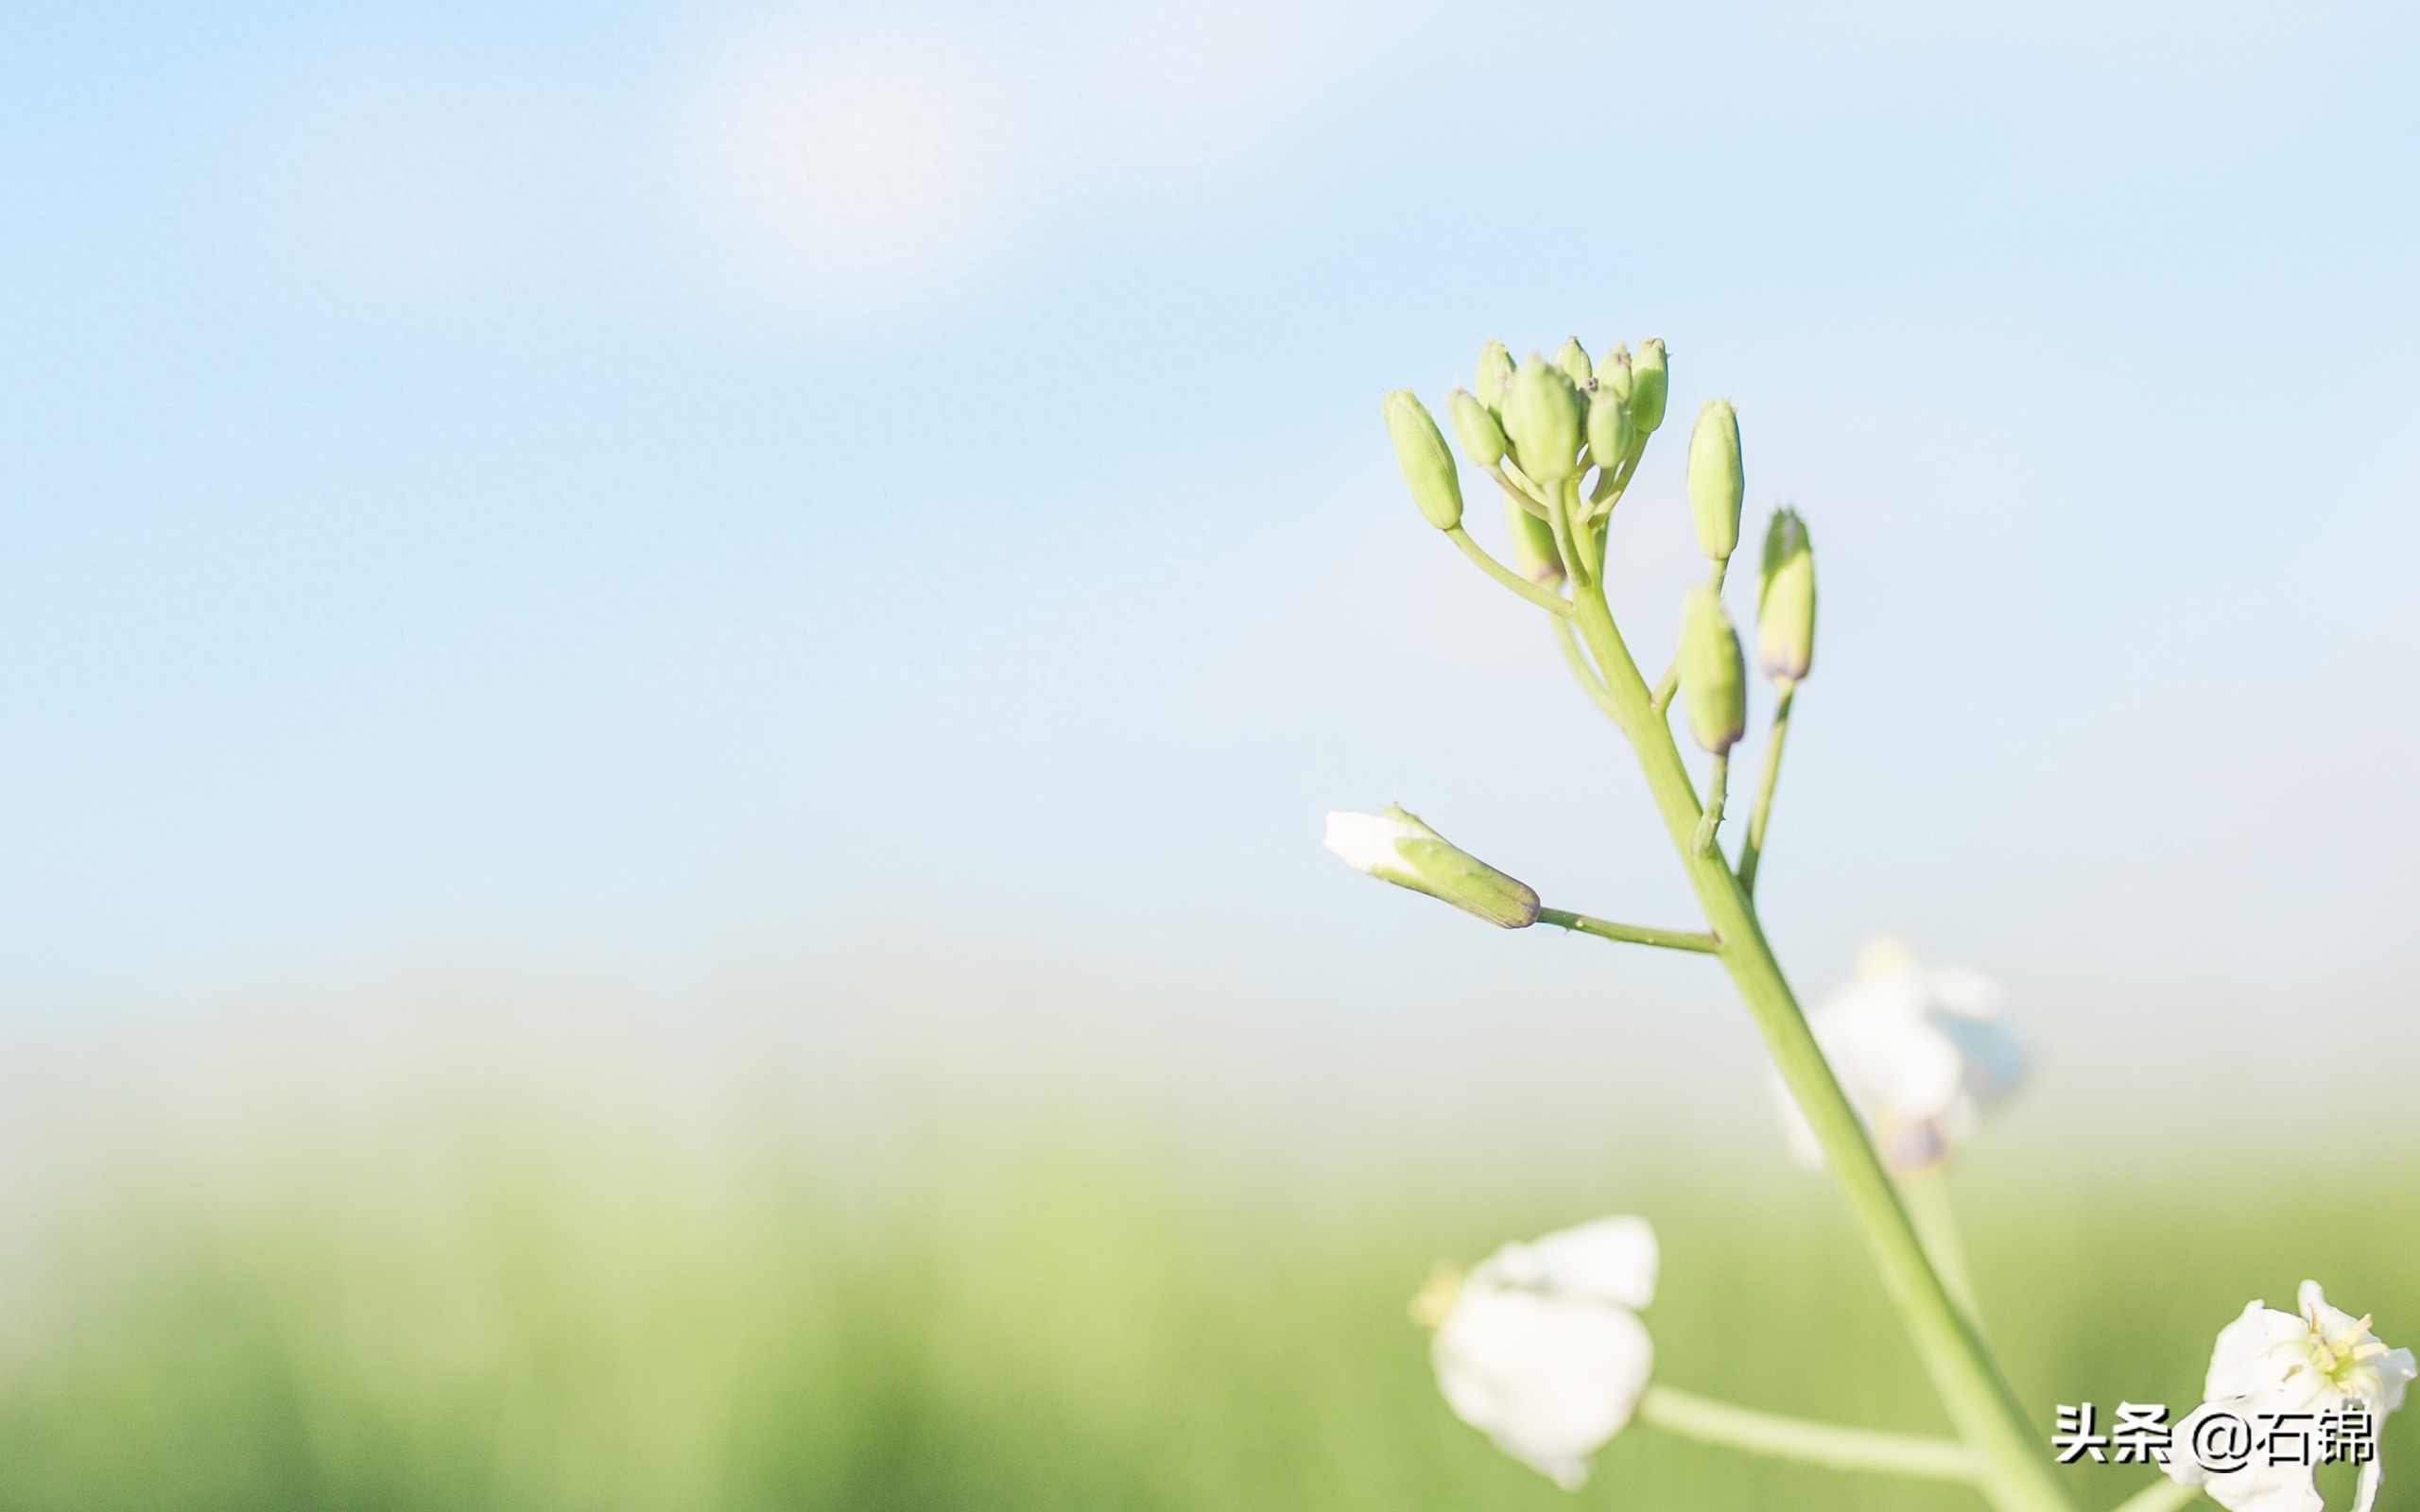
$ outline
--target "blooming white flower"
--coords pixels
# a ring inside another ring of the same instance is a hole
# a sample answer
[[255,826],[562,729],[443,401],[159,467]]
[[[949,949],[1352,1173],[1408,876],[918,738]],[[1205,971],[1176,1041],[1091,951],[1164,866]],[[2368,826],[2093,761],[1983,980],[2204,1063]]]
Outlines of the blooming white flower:
[[[2204,1420],[2224,1413],[2256,1425],[2262,1413],[2326,1413],[2356,1406],[2367,1409],[2375,1426],[2401,1404],[2407,1384],[2419,1373],[2410,1349],[2389,1349],[2370,1330],[2370,1317],[2356,1318],[2326,1303],[2318,1282],[2306,1280],[2298,1292],[2299,1314],[2276,1311],[2256,1300],[2219,1333],[2205,1381],[2204,1404],[2176,1426],[2167,1471],[2181,1484],[2201,1486],[2229,1512],[2319,1512],[2323,1504],[2308,1463],[2273,1464],[2269,1453],[2254,1453],[2240,1468],[2212,1471],[2195,1458],[2195,1435]],[[2362,1465],[2356,1496],[2356,1512],[2369,1512],[2377,1496],[2381,1467],[2374,1456]]]
[[1570,1490],[1585,1483],[1590,1454],[1628,1423],[1651,1372],[1652,1342],[1633,1310],[1645,1307],[1653,1297],[1659,1255],[1652,1228],[1642,1218],[1616,1215],[1501,1247],[1446,1294],[1423,1295],[1436,1329],[1431,1353],[1442,1392],[1458,1418],[1488,1434],[1497,1446]]
[[[1966,967],[1921,964],[1904,939],[1877,935],[1858,946],[1853,975],[1808,1014],[1809,1026],[1851,1101],[1872,1132],[1886,1166],[1904,1174],[1935,1166],[1977,1129],[1982,1110],[2007,1093],[2023,1074],[2023,1047],[1997,1020],[2003,996],[1996,985]],[[1815,1135],[1775,1072],[1772,1084],[1793,1154],[1812,1168],[1824,1163]]]

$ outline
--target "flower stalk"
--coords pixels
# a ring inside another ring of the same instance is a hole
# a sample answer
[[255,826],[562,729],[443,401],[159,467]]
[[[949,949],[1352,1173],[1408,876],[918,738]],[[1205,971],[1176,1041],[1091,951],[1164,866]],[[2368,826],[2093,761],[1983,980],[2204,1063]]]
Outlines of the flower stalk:
[[1652,696],[1632,659],[1598,581],[1581,583],[1575,574],[1574,623],[1602,679],[1611,703],[1720,947],[1716,953],[1747,1005],[1791,1095],[1805,1113],[1921,1359],[1961,1437],[1984,1466],[1979,1485],[1999,1512],[2073,1512],[2076,1504],[2057,1477],[2023,1410],[1928,1258],[1893,1185],[1819,1047],[1761,927],[1751,901],[1720,853],[1694,844],[1703,811],[1668,722],[1653,715]]
[[1737,871],[1742,892],[1753,898],[1795,695],[1796,681],[1784,679],[1778,683],[1778,695],[1772,727],[1767,739],[1761,772]]
[[1650,1386],[1637,1404],[1638,1418],[1676,1435],[1713,1444],[1841,1470],[1870,1470],[1968,1484],[1978,1481],[1981,1464],[1971,1448],[1961,1441],[1821,1423],[1739,1407],[1659,1383]]

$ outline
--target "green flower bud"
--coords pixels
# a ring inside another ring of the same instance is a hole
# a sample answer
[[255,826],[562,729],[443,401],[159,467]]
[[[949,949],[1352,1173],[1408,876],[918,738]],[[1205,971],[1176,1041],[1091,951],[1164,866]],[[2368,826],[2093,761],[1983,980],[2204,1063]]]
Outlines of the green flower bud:
[[1627,455],[1635,437],[1626,405],[1608,388],[1600,387],[1588,397],[1587,436],[1590,455],[1599,468],[1610,470]]
[[1456,463],[1431,416],[1409,390],[1398,390],[1388,393],[1382,408],[1404,477],[1423,515],[1431,525],[1442,530],[1454,528],[1460,522],[1463,507]]
[[1616,348],[1597,364],[1596,374],[1600,389],[1610,389],[1616,397],[1627,404],[1633,402],[1634,385],[1633,360],[1627,345]]
[[1399,806],[1392,805],[1382,814],[1329,813],[1322,845],[1363,873],[1440,899],[1503,928],[1521,928],[1535,923],[1541,907],[1538,895],[1529,886],[1456,848],[1443,836]]
[[1575,385],[1584,389],[1595,379],[1589,357],[1576,336],[1572,336],[1555,352],[1553,362],[1570,377]]
[[1474,386],[1476,396],[1484,407],[1500,417],[1505,394],[1509,389],[1516,367],[1510,352],[1500,340],[1491,339],[1482,347]]
[[1554,486],[1577,474],[1579,451],[1583,440],[1585,408],[1582,394],[1565,373],[1534,352],[1517,368],[1503,404],[1503,426],[1521,471],[1540,485]]
[[1703,584],[1689,591],[1685,602],[1679,654],[1680,694],[1694,738],[1703,748],[1718,754],[1727,751],[1742,735],[1745,720],[1744,666],[1740,644],[1716,591]]
[[1497,419],[1481,401],[1466,390],[1456,388],[1447,397],[1449,413],[1465,457],[1480,468],[1493,467],[1502,458],[1507,449],[1507,442]]
[[1726,400],[1707,400],[1698,418],[1689,443],[1685,481],[1701,552],[1713,560],[1726,560],[1737,546],[1744,484],[1737,423],[1734,408]]
[[1641,435],[1651,435],[1659,428],[1666,415],[1668,387],[1666,347],[1661,338],[1648,338],[1641,343],[1632,361],[1633,382],[1630,402],[1634,427]]
[[1816,610],[1815,577],[1810,538],[1803,521],[1794,510],[1784,508],[1773,514],[1765,540],[1757,591],[1757,641],[1762,667],[1769,679],[1795,680],[1806,678],[1811,665]]
[[1564,580],[1565,571],[1549,524],[1509,495],[1505,501],[1515,562],[1523,575],[1535,583],[1551,588]]

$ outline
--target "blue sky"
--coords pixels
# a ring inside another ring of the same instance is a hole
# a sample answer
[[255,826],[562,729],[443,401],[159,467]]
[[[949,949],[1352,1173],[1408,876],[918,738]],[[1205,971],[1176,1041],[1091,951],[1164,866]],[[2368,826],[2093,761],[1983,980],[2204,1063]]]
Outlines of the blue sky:
[[[2416,550],[2413,17],[2393,7],[2139,6],[1491,9],[1350,3],[1330,8],[18,7],[0,34],[0,1005],[20,1022],[74,1022],[451,961],[631,981],[677,998],[765,965],[802,971],[872,936],[984,940],[1317,1011],[1553,994],[1715,1001],[1686,967],[1496,936],[1354,879],[1316,849],[1321,811],[1399,799],[1570,906],[1665,922],[1687,907],[1634,777],[1562,678],[1541,627],[1423,528],[1392,473],[1377,396],[1462,382],[1478,341],[1669,340],[1679,416],[1721,393],[1740,408],[1753,512],[1794,499],[1819,542],[1824,613],[1766,873],[1776,936],[1811,987],[1881,926],[2015,981],[2042,1017],[2095,1025],[2114,1004],[2171,1034],[2292,1006],[2308,1029],[2384,1032],[2409,1002],[2420,716],[2403,696]],[[1668,437],[1616,524],[1616,583],[1637,643],[1660,650],[1693,563]]]

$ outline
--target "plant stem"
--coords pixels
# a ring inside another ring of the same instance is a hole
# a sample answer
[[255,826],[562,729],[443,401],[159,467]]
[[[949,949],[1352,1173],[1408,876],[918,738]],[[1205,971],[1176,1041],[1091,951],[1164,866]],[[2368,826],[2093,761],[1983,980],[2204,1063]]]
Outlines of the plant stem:
[[1465,555],[1497,581],[1530,602],[1566,619],[1573,611],[1568,602],[1502,565],[1475,541],[1462,527],[1455,525],[1444,532]]
[[1720,852],[1699,852],[1691,842],[1703,815],[1668,725],[1653,717],[1651,696],[1617,630],[1600,587],[1587,587],[1575,595],[1576,623],[1601,675],[1661,816],[1721,948],[1718,954],[1748,1006],[1788,1088],[1809,1123],[1929,1376],[1962,1438],[1976,1450],[1983,1468],[1980,1483],[1999,1512],[2073,1512],[2077,1505],[2053,1469],[2040,1439],[1977,1334],[1931,1265],[1893,1186],[1818,1045],[1762,931],[1751,902]]
[[1692,843],[1695,850],[1703,853],[1716,850],[1719,829],[1722,821],[1727,795],[1728,770],[1728,749],[1714,754],[1702,816],[1694,833]]
[[1537,921],[1611,940],[1708,954],[1720,953],[1720,942],[1711,934],[1626,924],[1554,908],[1540,908]]
[[1981,1467],[1973,1450],[1960,1441],[1826,1424],[1749,1409],[1687,1393],[1659,1383],[1650,1386],[1637,1406],[1640,1418],[1672,1433],[1702,1441],[1842,1470],[1873,1470],[1971,1484],[1977,1481]]
[[2177,1483],[2164,1475],[2117,1505],[2111,1512],[2175,1512],[2202,1495],[2204,1487]]
[[1950,1293],[1979,1334],[1981,1315],[1976,1300],[1962,1244],[1943,1167],[1939,1165],[1899,1177],[1901,1195],[1928,1257]]
[[1557,641],[1567,665],[1593,703],[1619,727],[1619,715],[1602,680],[1588,662],[1573,630],[1568,617],[1558,617],[1552,622]]
[[1797,684],[1795,679],[1783,679],[1779,680],[1778,696],[1772,725],[1768,738],[1759,782],[1737,871],[1742,892],[1753,896]]

